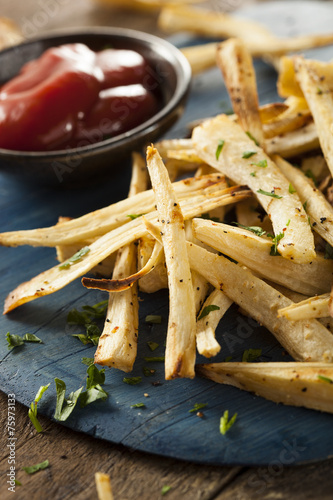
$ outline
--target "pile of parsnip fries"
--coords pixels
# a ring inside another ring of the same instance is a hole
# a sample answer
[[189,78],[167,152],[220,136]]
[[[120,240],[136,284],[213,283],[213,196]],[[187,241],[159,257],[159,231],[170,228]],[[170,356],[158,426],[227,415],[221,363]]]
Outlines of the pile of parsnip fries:
[[[333,64],[307,60],[301,56],[283,57],[279,62],[278,91],[286,101],[259,107],[255,74],[250,51],[257,54],[248,40],[231,38],[216,46],[216,59],[229,92],[235,115],[221,115],[205,120],[194,128],[191,139],[166,140],[147,148],[146,163],[138,153],[133,153],[133,172],[128,198],[77,219],[61,219],[55,226],[0,234],[0,244],[6,246],[28,245],[56,247],[59,264],[17,287],[6,299],[4,313],[8,313],[20,305],[58,290],[90,271],[106,275],[104,279],[85,277],[82,281],[84,286],[109,292],[109,304],[104,328],[96,351],[95,363],[131,372],[136,357],[138,336],[138,287],[147,294],[168,286],[170,299],[164,375],[168,380],[178,377],[194,377],[197,372],[220,383],[230,384],[274,401],[333,412],[333,351],[331,289],[333,274],[333,237],[333,208],[324,193],[329,193],[333,171]],[[215,338],[216,327],[233,302],[237,303],[245,313],[267,328],[296,361],[285,363],[249,363],[227,362],[195,366],[196,351],[210,359],[220,351],[219,339]],[[225,224],[225,216],[231,209],[235,209],[238,225]],[[296,155],[299,162],[298,168],[287,161]],[[275,56],[283,52],[275,50],[267,53]],[[187,172],[190,177],[176,181]]]

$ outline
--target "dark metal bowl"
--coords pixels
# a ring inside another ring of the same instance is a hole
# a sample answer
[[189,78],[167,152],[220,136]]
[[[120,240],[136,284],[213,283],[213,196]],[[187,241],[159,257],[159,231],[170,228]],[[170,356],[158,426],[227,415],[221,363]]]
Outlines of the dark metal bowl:
[[14,175],[19,179],[50,185],[74,185],[121,169],[133,150],[138,150],[147,143],[155,140],[168,130],[182,114],[191,79],[191,70],[189,64],[180,51],[168,42],[152,35],[127,29],[117,28],[94,28],[67,32],[58,32],[43,38],[32,40],[0,52],[0,85],[17,75],[22,66],[27,62],[37,58],[50,47],[68,43],[84,43],[94,51],[109,47],[135,50],[144,56],[153,70],[152,74],[159,89],[159,94],[163,104],[159,112],[142,124],[123,134],[82,147],[44,152],[30,152],[9,150],[0,148],[0,171]]

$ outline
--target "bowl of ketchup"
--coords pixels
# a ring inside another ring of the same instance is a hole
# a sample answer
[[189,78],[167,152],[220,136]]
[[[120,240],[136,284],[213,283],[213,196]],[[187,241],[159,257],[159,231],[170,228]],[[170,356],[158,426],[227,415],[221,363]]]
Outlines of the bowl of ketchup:
[[19,178],[49,185],[78,185],[85,181],[110,174],[121,169],[133,150],[139,150],[146,144],[155,140],[168,130],[180,116],[183,110],[191,79],[191,71],[187,61],[180,51],[168,42],[148,34],[121,28],[99,28],[90,30],[55,33],[51,36],[29,41],[0,52],[0,170]]

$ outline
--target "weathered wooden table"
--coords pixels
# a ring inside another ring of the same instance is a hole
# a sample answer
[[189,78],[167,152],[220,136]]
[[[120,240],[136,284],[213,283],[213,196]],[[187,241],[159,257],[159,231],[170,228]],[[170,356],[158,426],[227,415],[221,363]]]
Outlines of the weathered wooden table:
[[[16,497],[22,499],[96,499],[97,495],[94,482],[94,473],[100,471],[110,474],[115,498],[120,500],[133,499],[153,500],[161,497],[161,490],[164,485],[172,487],[166,496],[171,500],[182,499],[222,500],[253,499],[329,499],[333,497],[333,478],[331,473],[332,459],[315,464],[292,467],[271,465],[259,468],[203,466],[145,454],[105,442],[74,432],[41,417],[41,422],[45,430],[44,434],[36,434],[29,423],[26,407],[16,403],[16,427],[17,431],[16,454],[17,468],[39,462],[41,457],[48,457],[53,466],[35,475],[19,477],[24,485],[16,488]],[[156,15],[136,13],[114,8],[105,8],[89,0],[1,0],[0,15],[12,18],[28,37],[54,28],[76,26],[125,26],[164,36],[156,27]],[[0,462],[1,481],[0,486],[0,499],[12,498],[12,493],[7,490],[8,454],[5,422],[7,418],[7,395],[0,392],[1,453]],[[248,2],[240,1],[226,2],[229,8]]]

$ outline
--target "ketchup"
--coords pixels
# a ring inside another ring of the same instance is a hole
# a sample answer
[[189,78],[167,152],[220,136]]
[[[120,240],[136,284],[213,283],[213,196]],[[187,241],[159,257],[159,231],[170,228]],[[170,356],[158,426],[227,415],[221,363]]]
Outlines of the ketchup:
[[0,88],[0,148],[22,151],[45,151],[84,146],[125,132],[139,125],[155,114],[158,110],[157,98],[145,84],[149,79],[150,68],[144,58],[136,52],[129,50],[106,49],[100,52],[93,51],[83,44],[69,44],[49,49],[38,59],[27,63],[21,70],[20,74]]

